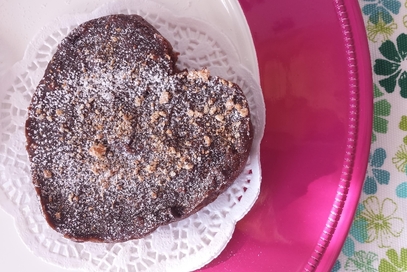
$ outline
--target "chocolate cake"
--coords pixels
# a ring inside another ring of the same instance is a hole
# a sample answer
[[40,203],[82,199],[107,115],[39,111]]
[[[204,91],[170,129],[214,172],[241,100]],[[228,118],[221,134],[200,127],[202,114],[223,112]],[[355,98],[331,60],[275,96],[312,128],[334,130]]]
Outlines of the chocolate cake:
[[210,74],[206,69],[187,71],[176,68],[177,54],[167,40],[153,27],[138,15],[111,15],[86,22],[75,29],[62,41],[49,64],[32,98],[26,123],[27,149],[31,165],[32,180],[38,194],[44,215],[52,228],[74,241],[117,242],[144,237],[158,227],[187,217],[216,199],[218,195],[225,191],[242,171],[247,161],[253,136],[248,103],[242,91],[236,84]]

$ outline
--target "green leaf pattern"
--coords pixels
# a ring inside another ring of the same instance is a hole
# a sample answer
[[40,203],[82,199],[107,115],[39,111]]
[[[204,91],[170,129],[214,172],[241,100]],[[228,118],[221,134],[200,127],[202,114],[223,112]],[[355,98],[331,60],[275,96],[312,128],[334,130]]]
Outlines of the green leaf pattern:
[[359,251],[355,253],[353,257],[348,258],[345,265],[345,270],[348,271],[355,271],[374,272],[379,271],[375,268],[378,261],[378,255],[372,252]]
[[377,86],[378,85],[374,85],[374,96],[375,100],[374,104],[374,108],[373,127],[372,142],[375,142],[377,138],[376,133],[387,133],[388,129],[388,122],[387,118],[390,114],[391,109],[391,105],[386,99],[380,98],[384,95]]
[[407,248],[401,248],[400,253],[399,255],[398,252],[394,249],[389,249],[386,253],[387,258],[385,258],[381,259],[379,266],[379,272],[406,272],[407,270]]

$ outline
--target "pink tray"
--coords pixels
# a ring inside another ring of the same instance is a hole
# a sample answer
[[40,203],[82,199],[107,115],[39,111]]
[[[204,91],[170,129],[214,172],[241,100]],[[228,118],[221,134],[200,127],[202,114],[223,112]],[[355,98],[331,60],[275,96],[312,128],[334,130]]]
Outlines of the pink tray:
[[260,197],[252,210],[237,225],[232,239],[220,256],[204,268],[203,271],[330,271],[342,247],[351,224],[362,186],[369,153],[372,117],[372,89],[371,68],[365,30],[357,0],[240,0],[241,4],[252,32],[259,63],[261,82],[266,102],[267,124],[261,150],[263,177]]

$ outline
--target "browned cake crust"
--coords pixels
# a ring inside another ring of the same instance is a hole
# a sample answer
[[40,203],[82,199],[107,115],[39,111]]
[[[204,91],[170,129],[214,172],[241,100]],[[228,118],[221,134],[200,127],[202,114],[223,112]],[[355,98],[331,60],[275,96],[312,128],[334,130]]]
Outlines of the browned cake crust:
[[137,15],[111,15],[86,22],[74,30],[63,40],[49,64],[32,98],[26,123],[27,149],[31,163],[32,179],[40,199],[43,211],[50,226],[67,237],[76,241],[115,242],[144,237],[159,226],[185,218],[211,202],[230,185],[243,169],[247,160],[253,136],[248,105],[244,94],[237,85],[217,77],[210,76],[206,70],[178,72],[175,67],[176,57],[171,45],[153,27]]

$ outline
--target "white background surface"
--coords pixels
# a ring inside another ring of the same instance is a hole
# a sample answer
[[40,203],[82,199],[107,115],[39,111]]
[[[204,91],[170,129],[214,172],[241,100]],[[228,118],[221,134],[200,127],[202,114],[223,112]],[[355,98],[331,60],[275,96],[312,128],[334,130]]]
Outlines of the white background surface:
[[[0,0],[0,76],[15,63],[23,58],[25,49],[30,41],[41,29],[45,25],[49,23],[59,16],[69,14],[88,13],[108,1],[106,0],[35,0]],[[44,262],[28,250],[19,237],[14,225],[14,221],[12,217],[4,212],[0,206],[0,271],[68,271]],[[220,11],[232,13],[237,12],[230,7],[225,9],[225,3],[230,2],[237,3],[237,0],[225,1],[227,0],[205,0],[205,6],[201,0],[192,0],[186,1],[176,0],[172,1],[181,15],[185,9],[194,10],[194,15],[199,17],[206,21],[210,20],[214,21],[216,25],[222,25],[222,31],[230,31],[236,26],[229,16],[216,16],[216,12],[211,11]],[[256,58],[252,50],[251,38],[249,43],[232,33],[232,42],[239,45],[239,51],[245,52],[247,59],[242,60],[245,66],[255,73],[258,78],[257,63],[253,62]],[[165,0],[155,0],[158,2],[169,3]]]

